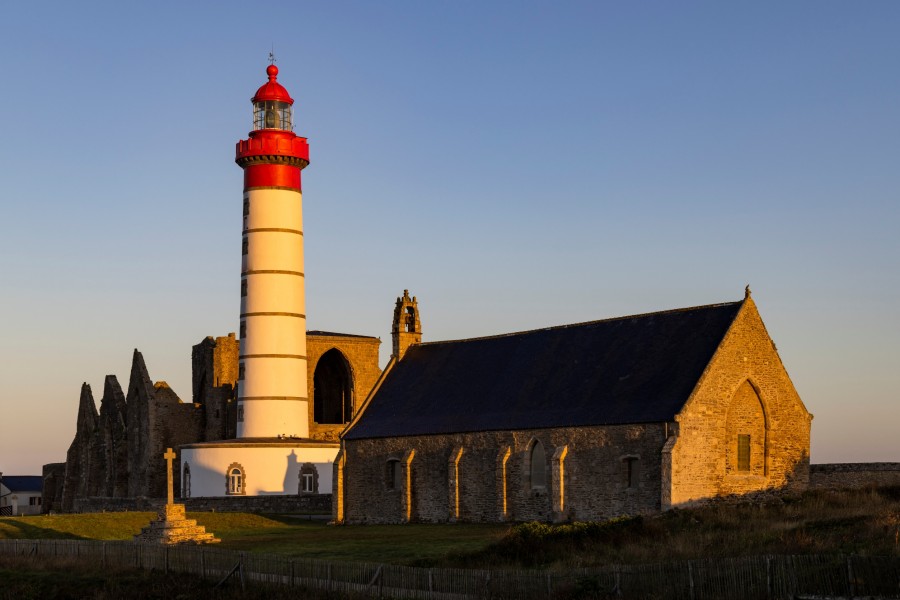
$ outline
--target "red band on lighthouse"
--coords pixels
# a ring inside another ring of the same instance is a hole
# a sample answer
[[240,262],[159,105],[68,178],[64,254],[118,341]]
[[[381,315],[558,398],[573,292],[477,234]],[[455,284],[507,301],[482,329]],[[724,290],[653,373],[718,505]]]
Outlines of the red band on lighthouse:
[[244,191],[254,188],[284,188],[301,191],[301,170],[295,166],[280,164],[257,164],[244,166]]

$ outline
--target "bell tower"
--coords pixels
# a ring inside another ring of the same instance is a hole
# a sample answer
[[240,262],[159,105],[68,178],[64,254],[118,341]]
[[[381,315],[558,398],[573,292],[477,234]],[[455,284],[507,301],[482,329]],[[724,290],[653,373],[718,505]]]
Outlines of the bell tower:
[[396,360],[400,360],[411,345],[421,343],[422,339],[422,332],[416,296],[410,298],[408,290],[404,290],[403,296],[397,298],[394,313],[392,329],[392,338],[393,348],[392,355]]

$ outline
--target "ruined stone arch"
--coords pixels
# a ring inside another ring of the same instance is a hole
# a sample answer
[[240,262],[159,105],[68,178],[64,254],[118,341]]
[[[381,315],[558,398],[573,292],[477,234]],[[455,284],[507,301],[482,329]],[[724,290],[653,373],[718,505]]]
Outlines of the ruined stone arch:
[[320,356],[316,364],[313,376],[313,417],[315,422],[319,424],[345,424],[352,418],[353,406],[354,377],[351,363],[339,349],[332,347]]
[[745,379],[736,389],[729,400],[725,423],[724,447],[725,453],[725,476],[750,476],[765,477],[768,473],[769,435],[769,414],[759,389],[750,379]]

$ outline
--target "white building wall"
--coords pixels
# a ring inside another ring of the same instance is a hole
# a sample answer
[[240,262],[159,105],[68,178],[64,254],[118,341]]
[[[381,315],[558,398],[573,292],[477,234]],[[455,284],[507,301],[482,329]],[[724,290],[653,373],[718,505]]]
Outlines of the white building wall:
[[40,503],[42,496],[41,492],[34,491],[28,492],[12,492],[4,485],[0,484],[0,507],[8,506],[12,507],[12,516],[16,516],[41,514],[42,507]]
[[315,466],[318,477],[318,494],[330,494],[332,489],[332,465],[339,448],[335,446],[311,447],[300,445],[272,445],[212,444],[205,447],[196,448],[182,447],[181,454],[182,463],[180,471],[182,478],[185,471],[184,466],[189,464],[190,474],[190,497],[226,497],[229,468],[236,463],[244,471],[244,486],[243,495],[298,495],[300,481],[299,477],[302,464],[311,463]]

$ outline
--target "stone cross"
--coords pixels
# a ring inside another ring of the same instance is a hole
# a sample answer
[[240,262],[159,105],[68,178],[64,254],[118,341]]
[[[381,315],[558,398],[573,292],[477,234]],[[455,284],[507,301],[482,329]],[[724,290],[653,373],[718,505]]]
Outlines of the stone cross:
[[167,462],[167,505],[170,506],[174,504],[173,481],[172,461],[176,458],[176,455],[171,448],[167,448],[167,450],[163,457]]

